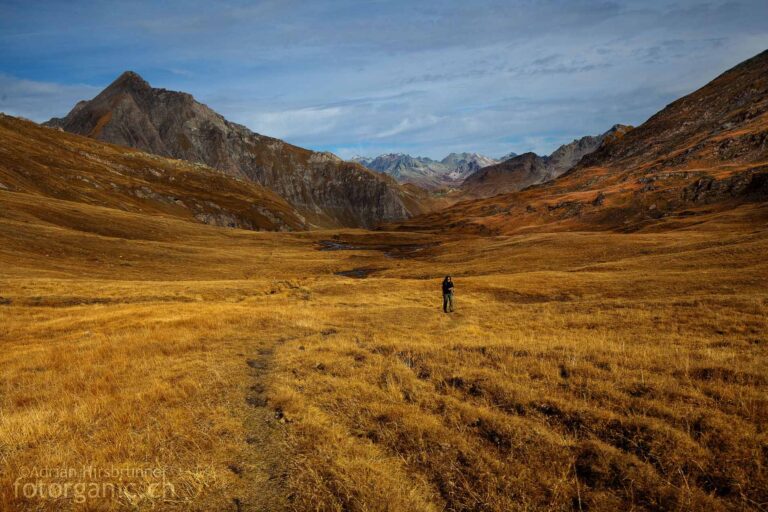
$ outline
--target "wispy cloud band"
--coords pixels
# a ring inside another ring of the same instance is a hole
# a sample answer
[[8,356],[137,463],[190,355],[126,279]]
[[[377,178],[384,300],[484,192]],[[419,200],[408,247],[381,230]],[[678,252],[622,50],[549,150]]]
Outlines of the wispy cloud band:
[[64,114],[77,100],[90,97],[125,69],[135,69],[156,86],[187,91],[229,118],[262,133],[285,138],[292,143],[342,154],[400,151],[439,158],[449,151],[477,151],[496,156],[512,151],[547,152],[577,136],[597,133],[618,122],[637,124],[675,98],[690,91],[736,63],[768,47],[768,3],[763,0],[650,0],[645,2],[568,0],[391,1],[361,2],[354,0],[299,1],[295,0],[192,2],[26,2],[0,1],[0,110],[38,120]]

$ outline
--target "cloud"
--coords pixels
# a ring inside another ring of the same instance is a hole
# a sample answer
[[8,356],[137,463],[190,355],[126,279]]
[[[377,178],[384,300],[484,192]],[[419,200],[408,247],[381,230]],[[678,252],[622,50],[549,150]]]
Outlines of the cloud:
[[440,122],[440,118],[433,115],[427,115],[422,117],[416,118],[407,117],[398,122],[397,125],[384,130],[376,134],[374,138],[388,138],[397,135],[411,133],[418,130],[422,130],[435,125]]
[[19,2],[0,5],[0,83],[1,109],[38,120],[65,113],[79,99],[91,97],[125,69],[136,69],[155,86],[188,91],[223,115],[258,132],[283,138],[298,145],[340,153],[405,152],[438,158],[451,151],[477,151],[496,156],[512,151],[548,152],[577,136],[600,133],[615,123],[638,124],[677,97],[695,89],[728,68],[768,47],[768,3],[763,0],[718,1],[678,0],[619,1],[555,0],[448,0],[361,2],[354,0],[271,0],[255,3],[227,0],[216,2],[170,0],[162,3],[143,1],[106,4],[94,1],[65,4],[45,1],[35,6]]
[[260,132],[275,137],[282,138],[294,136],[299,134],[306,136],[332,132],[337,121],[342,114],[342,108],[336,107],[328,108],[308,108],[262,113],[252,116],[249,124]]
[[89,99],[99,93],[99,88],[85,85],[65,85],[49,82],[44,82],[22,79],[0,73],[0,111],[13,115],[40,121],[53,117],[52,112],[57,115],[62,115],[69,111],[78,100]]

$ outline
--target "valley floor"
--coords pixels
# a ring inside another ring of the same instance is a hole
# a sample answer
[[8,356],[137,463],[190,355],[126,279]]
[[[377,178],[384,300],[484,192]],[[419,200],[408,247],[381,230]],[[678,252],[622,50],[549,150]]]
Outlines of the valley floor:
[[[751,205],[666,233],[564,233],[485,238],[355,231],[280,234],[221,229],[55,200],[38,204],[21,194],[3,193],[0,220],[0,510],[656,510],[764,510],[768,505],[768,319],[768,207]],[[440,281],[446,273],[455,276],[457,312],[448,315],[441,312]],[[102,468],[110,473],[94,476],[82,468]]]

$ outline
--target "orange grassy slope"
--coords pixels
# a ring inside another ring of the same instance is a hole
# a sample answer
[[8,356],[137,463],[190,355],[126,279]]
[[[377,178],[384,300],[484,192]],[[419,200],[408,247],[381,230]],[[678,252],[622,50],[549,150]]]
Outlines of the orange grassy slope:
[[84,203],[140,213],[171,216],[208,224],[257,230],[291,230],[305,228],[305,220],[283,199],[265,188],[248,181],[236,179],[202,165],[164,158],[70,134],[6,115],[0,115],[0,192],[39,196]]
[[605,145],[557,180],[510,194],[499,195],[486,200],[461,202],[448,209],[415,218],[400,224],[403,228],[450,230],[485,233],[509,233],[535,230],[544,225],[547,230],[638,230],[654,226],[675,227],[681,217],[724,210],[745,202],[765,200],[768,196],[768,50],[736,66],[697,91],[669,105],[642,125]]

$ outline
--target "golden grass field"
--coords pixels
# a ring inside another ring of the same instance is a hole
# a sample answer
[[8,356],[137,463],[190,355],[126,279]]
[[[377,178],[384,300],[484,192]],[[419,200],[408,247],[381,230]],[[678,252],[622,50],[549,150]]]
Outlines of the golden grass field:
[[[356,231],[295,233],[254,233],[0,191],[0,510],[352,510],[356,511],[531,510],[765,510],[768,505],[768,320],[768,205],[749,205],[663,233],[540,233],[490,238]],[[32,476],[47,468],[79,469],[85,466],[127,471],[86,482],[130,485],[130,492],[77,499],[71,487],[68,497],[25,496],[25,490],[56,492],[85,478],[68,474]],[[455,276],[457,312],[442,314],[439,283],[445,273]],[[369,250],[319,250],[322,239],[373,248]],[[355,279],[334,273],[359,268],[376,269],[365,279]],[[131,468],[153,468],[164,476],[131,473]],[[411,244],[436,244],[413,252]],[[403,251],[382,250],[404,244]]]

